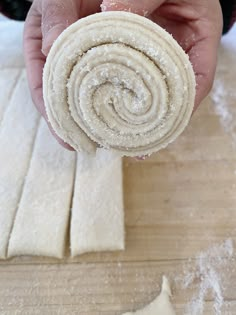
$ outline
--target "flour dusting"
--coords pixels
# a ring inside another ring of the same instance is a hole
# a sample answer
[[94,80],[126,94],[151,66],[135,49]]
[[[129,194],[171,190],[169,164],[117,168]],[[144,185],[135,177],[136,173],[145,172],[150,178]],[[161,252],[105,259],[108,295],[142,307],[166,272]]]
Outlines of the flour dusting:
[[235,87],[231,85],[222,78],[220,74],[216,78],[214,84],[212,95],[212,99],[215,105],[215,110],[218,115],[219,115],[221,123],[225,130],[225,131],[231,135],[233,142],[234,145],[236,145],[236,110],[235,106],[230,105],[234,102],[229,102],[229,98],[231,100],[235,100],[236,102],[236,96]]
[[234,249],[233,248],[233,243],[231,239],[229,239],[219,245],[216,245],[210,248],[206,251],[202,252],[194,259],[197,259],[193,268],[193,261],[190,262],[189,266],[185,266],[184,275],[180,281],[181,283],[182,289],[187,289],[196,285],[194,284],[198,282],[197,288],[190,302],[187,304],[184,315],[204,315],[204,310],[205,302],[208,296],[213,297],[213,302],[214,314],[218,315],[222,315],[222,308],[224,303],[223,290],[223,274],[222,270],[224,270],[230,262],[232,258]]
[[236,77],[236,47],[235,42],[236,28],[236,24],[232,29],[227,36],[223,37],[221,45],[219,52],[219,60],[218,64],[214,83],[211,95],[214,105],[215,111],[220,118],[221,123],[226,132],[231,136],[232,140],[234,146],[236,146],[236,95],[235,87]]

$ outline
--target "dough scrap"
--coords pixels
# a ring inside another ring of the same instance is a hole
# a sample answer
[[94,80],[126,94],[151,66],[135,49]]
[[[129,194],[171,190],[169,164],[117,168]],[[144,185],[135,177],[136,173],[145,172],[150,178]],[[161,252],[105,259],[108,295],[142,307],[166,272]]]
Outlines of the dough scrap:
[[47,113],[51,124],[58,135],[78,151],[94,152],[97,147],[101,146],[117,152],[121,155],[136,156],[151,154],[165,147],[176,139],[183,131],[189,122],[193,109],[195,97],[195,76],[187,55],[170,34],[153,22],[145,18],[132,13],[124,12],[105,12],[89,16],[78,21],[66,29],[54,43],[46,61],[43,77],[43,92]]
[[78,153],[77,164],[77,171],[74,192],[71,221],[70,239],[71,241],[71,252],[72,256],[95,251],[101,251],[124,250],[124,219],[122,173],[122,160],[113,153],[103,149],[98,149],[95,156],[85,153]]
[[170,301],[171,293],[170,287],[168,279],[164,276],[163,279],[162,289],[160,295],[152,302],[148,305],[146,306],[142,309],[135,312],[129,312],[122,315],[176,315],[175,311]]
[[16,217],[9,243],[8,253],[8,257],[19,255],[49,256],[53,257],[62,258],[64,254],[66,237],[70,211],[70,206],[73,186],[75,163],[75,153],[65,150],[52,136],[45,121],[41,119],[37,135],[35,142],[34,149],[30,165]]

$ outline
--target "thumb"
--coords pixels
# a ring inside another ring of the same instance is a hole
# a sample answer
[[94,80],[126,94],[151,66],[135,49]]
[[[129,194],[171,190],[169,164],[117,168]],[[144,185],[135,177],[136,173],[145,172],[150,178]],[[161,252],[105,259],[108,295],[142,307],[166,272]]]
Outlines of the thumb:
[[71,24],[78,20],[78,13],[79,1],[71,0],[73,1],[53,0],[43,0],[42,3],[42,22],[41,26],[42,30],[42,51],[45,56],[47,56],[51,47],[53,43],[62,32],[66,28]]
[[165,2],[165,0],[138,0],[140,1],[134,0],[116,0],[118,1],[110,0],[103,0],[103,2],[101,6],[103,12],[104,11],[127,11],[135,13],[140,15],[147,16],[154,12],[155,10]]

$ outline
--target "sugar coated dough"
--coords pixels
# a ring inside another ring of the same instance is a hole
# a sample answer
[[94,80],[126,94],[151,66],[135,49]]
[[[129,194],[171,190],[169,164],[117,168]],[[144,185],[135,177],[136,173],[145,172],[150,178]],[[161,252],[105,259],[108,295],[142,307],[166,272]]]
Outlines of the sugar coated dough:
[[171,293],[169,282],[167,278],[163,276],[163,280],[162,289],[160,295],[152,302],[148,305],[142,309],[135,312],[129,312],[122,315],[176,315],[175,311],[170,301]]
[[[75,255],[89,251],[112,250],[124,250],[124,218],[122,180],[122,159],[113,152],[101,149],[97,150],[95,156],[83,152],[78,155],[76,168],[76,154],[63,149],[52,136],[44,120],[39,116],[31,99],[24,67],[21,46],[23,24],[10,21],[5,25],[0,22],[1,26],[0,37],[2,45],[0,51],[0,90],[5,92],[0,94],[0,147],[4,148],[0,153],[0,260],[17,255],[39,255],[63,258],[68,233],[71,233],[71,253]],[[69,224],[72,196],[73,200],[72,219],[69,232]],[[10,27],[12,31],[8,33]],[[74,186],[75,172],[76,178]]]
[[[39,115],[33,107],[28,87],[25,70],[23,70],[18,77],[18,83],[12,86],[11,99],[7,105],[2,119],[0,122],[0,147],[3,148],[0,153],[0,236],[0,258],[6,258],[9,239],[21,193],[30,160],[33,145],[39,119]],[[3,91],[7,91],[6,85],[10,83],[5,78],[5,86],[2,85]],[[0,102],[0,107],[3,105]],[[11,72],[7,74],[10,76]]]
[[77,162],[76,178],[74,192],[71,219],[70,239],[71,243],[71,254],[74,256],[88,252],[99,251],[103,251],[124,250],[124,218],[122,174],[122,159],[110,151],[102,149],[98,149],[95,156],[85,153],[78,153]]
[[58,135],[78,151],[94,152],[97,147],[103,147],[119,153],[120,155],[135,156],[151,154],[165,147],[179,136],[188,124],[193,110],[195,95],[195,76],[187,55],[170,34],[153,22],[145,18],[132,13],[124,12],[105,12],[89,16],[78,21],[67,28],[55,42],[48,56],[43,75],[43,94],[49,121]]
[[8,257],[23,255],[49,256],[53,257],[62,258],[65,250],[65,243],[70,212],[70,205],[73,186],[75,163],[75,153],[66,150],[53,138],[45,121],[41,119],[35,142],[31,160],[19,204],[12,230],[8,250]]

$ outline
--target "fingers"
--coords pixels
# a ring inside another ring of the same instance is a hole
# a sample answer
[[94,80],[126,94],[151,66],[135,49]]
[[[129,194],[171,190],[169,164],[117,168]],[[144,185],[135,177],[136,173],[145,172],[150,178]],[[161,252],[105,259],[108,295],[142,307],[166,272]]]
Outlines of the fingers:
[[53,43],[61,33],[65,29],[74,22],[78,20],[78,16],[80,1],[76,1],[50,0],[43,0],[41,10],[42,16],[42,51],[46,57]]
[[43,67],[46,60],[45,56],[41,53],[42,44],[41,21],[41,17],[36,9],[33,4],[30,10],[25,22],[24,35],[24,54],[29,85],[33,101],[37,108],[40,113],[45,117],[46,115],[44,106],[43,102],[42,89],[42,79]]
[[103,12],[104,11],[129,11],[140,15],[147,16],[151,14],[153,12],[161,5],[166,1],[164,0],[116,0],[118,1],[110,0],[103,0],[103,2],[101,6]]
[[47,117],[43,99],[42,86],[42,79],[43,69],[46,59],[45,55],[41,52],[42,46],[41,16],[40,10],[37,6],[37,0],[33,4],[30,10],[25,23],[24,34],[24,54],[27,73],[28,81],[33,101],[36,107],[45,119],[48,124],[51,131],[59,143],[69,150],[72,150],[72,148],[60,139],[55,133],[49,123]]
[[201,34],[201,39],[196,42],[189,51],[187,51],[194,69],[196,77],[196,95],[194,111],[195,111],[202,101],[208,95],[211,90],[213,84],[217,62],[217,57],[218,47],[220,43],[223,25],[223,20],[222,13],[219,1],[213,2],[206,2],[205,14],[203,14],[203,18],[199,20],[198,25],[199,30],[199,34]]
[[207,38],[209,39],[204,39],[196,44],[188,53],[195,72],[196,78],[196,94],[194,112],[203,100],[209,93],[212,87],[213,82],[215,74],[216,67],[217,61],[217,53],[218,41],[212,38]]
[[101,11],[101,6],[102,0],[87,0],[85,1],[81,1],[80,12],[79,18],[82,18],[87,16],[93,14],[97,13]]

